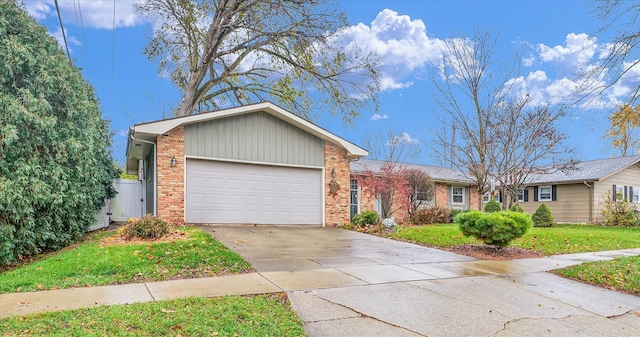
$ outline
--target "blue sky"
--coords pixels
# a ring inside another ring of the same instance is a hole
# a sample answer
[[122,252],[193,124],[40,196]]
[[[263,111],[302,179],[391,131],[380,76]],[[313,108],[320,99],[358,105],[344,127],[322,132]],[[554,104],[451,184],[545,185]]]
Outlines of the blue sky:
[[[442,113],[435,102],[432,81],[433,68],[430,61],[437,56],[437,47],[445,40],[463,35],[470,36],[474,28],[487,28],[500,36],[496,56],[522,65],[522,76],[516,79],[542,102],[572,97],[573,73],[588,66],[604,49],[612,37],[598,33],[601,22],[596,19],[590,1],[462,1],[340,0],[338,5],[347,13],[351,26],[348,31],[353,39],[377,52],[382,61],[382,88],[379,111],[362,111],[354,127],[345,126],[339,117],[319,116],[319,125],[361,146],[365,135],[390,131],[404,135],[406,141],[427,144],[432,142],[434,133],[443,129],[438,120]],[[152,30],[151,24],[133,13],[133,0],[58,0],[72,58],[87,80],[95,87],[105,118],[110,120],[114,135],[113,156],[120,164],[124,163],[127,130],[132,124],[170,117],[172,108],[180,102],[180,93],[171,82],[157,75],[157,64],[149,62],[143,54],[144,47]],[[569,136],[567,145],[576,149],[576,157],[581,160],[598,159],[618,155],[602,137],[608,127],[607,117],[615,103],[624,102],[624,94],[630,87],[619,85],[602,98],[599,107],[579,107],[572,110],[571,115],[561,122],[561,127]],[[52,0],[25,0],[25,7],[55,38],[61,39],[60,26]],[[427,164],[440,164],[425,146],[415,162]],[[516,60],[512,57],[517,49],[526,51],[521,59]]]

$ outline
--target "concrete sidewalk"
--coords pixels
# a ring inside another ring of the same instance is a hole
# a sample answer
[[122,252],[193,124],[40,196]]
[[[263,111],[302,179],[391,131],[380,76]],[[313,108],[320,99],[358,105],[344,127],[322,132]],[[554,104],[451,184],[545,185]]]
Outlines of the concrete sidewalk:
[[320,289],[384,284],[391,283],[462,278],[477,276],[495,276],[542,272],[572,265],[587,261],[605,260],[620,256],[640,255],[640,249],[618,251],[551,256],[542,258],[505,261],[474,260],[470,261],[423,263],[395,265],[342,266],[296,270],[272,271],[225,276],[143,283],[51,290],[43,291],[0,294],[0,318],[23,315],[38,312],[85,308],[103,305],[114,305],[141,302],[147,302],[189,297],[209,297],[229,295],[240,295],[313,290]]
[[571,281],[545,272],[551,270],[590,261],[608,260],[620,256],[640,255],[640,249],[552,256],[543,258],[503,261],[476,260],[446,252],[347,231],[279,229],[253,229],[253,235],[244,229],[215,228],[213,235],[253,264],[259,272],[229,276],[23,293],[0,294],[0,318],[39,312],[172,299],[193,296],[204,297],[287,292],[293,307],[304,322],[309,336],[630,336],[640,336],[640,298]]

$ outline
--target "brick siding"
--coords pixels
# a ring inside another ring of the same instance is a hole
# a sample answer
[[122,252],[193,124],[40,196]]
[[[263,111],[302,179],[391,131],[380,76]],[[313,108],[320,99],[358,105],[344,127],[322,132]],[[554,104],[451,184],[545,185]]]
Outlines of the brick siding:
[[[324,152],[325,182],[324,191],[325,189],[325,226],[330,226],[334,227],[341,226],[350,222],[350,168],[346,150],[325,140]],[[332,180],[338,188],[335,193],[331,193]],[[331,176],[333,171],[336,176]]]
[[[157,215],[165,221],[175,224],[184,224],[185,190],[185,185],[184,181],[185,171],[184,138],[184,127],[180,126],[171,130],[165,134],[157,137]],[[171,166],[172,157],[176,159],[176,163],[175,168]]]

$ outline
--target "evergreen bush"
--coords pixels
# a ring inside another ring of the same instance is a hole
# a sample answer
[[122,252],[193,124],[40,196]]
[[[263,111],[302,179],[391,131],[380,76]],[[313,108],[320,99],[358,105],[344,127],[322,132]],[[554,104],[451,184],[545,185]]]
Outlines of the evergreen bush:
[[7,265],[44,251],[60,249],[79,239],[95,221],[97,211],[103,206],[105,199],[115,195],[111,180],[118,177],[118,169],[114,164],[109,150],[111,139],[108,122],[102,118],[92,87],[83,79],[79,70],[72,64],[53,37],[13,1],[2,0],[0,4],[0,265]]
[[542,203],[537,209],[532,217],[533,223],[535,227],[550,227],[553,225],[554,221],[550,210],[546,204]]
[[373,225],[377,223],[379,219],[378,213],[374,210],[368,210],[361,213],[354,215],[352,222],[354,224],[360,226],[366,226]]
[[458,225],[464,236],[472,236],[486,244],[495,246],[501,248],[508,246],[511,241],[524,235],[533,223],[529,214],[509,211],[505,211],[485,213],[475,210],[467,212],[461,213],[456,216],[454,220]]
[[510,211],[517,212],[524,212],[523,208],[518,204],[515,204],[510,207]]
[[485,205],[484,211],[487,212],[497,212],[501,211],[501,207],[499,203],[496,200],[492,199]]

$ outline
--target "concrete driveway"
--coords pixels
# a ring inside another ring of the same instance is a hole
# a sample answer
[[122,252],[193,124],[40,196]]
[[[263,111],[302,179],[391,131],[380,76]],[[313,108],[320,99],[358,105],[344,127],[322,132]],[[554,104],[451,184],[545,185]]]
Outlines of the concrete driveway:
[[248,260],[262,276],[287,293],[294,309],[304,322],[309,336],[586,336],[640,336],[640,298],[567,280],[545,271],[589,261],[611,259],[617,256],[640,255],[640,249],[608,252],[565,255],[534,259],[507,261],[481,261],[443,251],[335,228],[275,226],[202,226],[213,236]]

